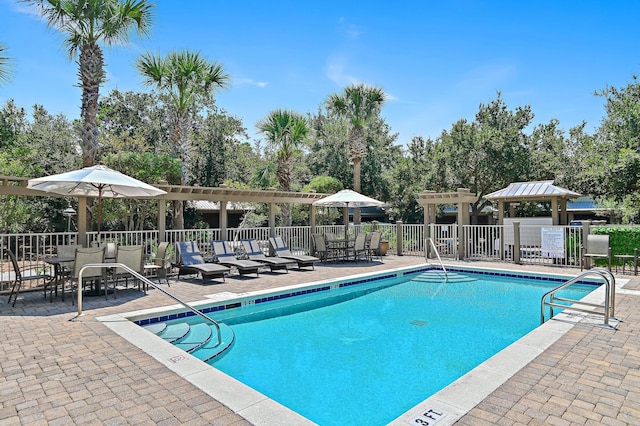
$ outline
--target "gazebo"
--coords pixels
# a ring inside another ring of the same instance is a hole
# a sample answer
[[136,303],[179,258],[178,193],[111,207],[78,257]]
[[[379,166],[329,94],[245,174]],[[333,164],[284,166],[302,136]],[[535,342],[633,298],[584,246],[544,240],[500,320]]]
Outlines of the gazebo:
[[545,181],[519,182],[512,183],[507,187],[489,194],[483,198],[498,202],[498,224],[504,224],[505,203],[509,204],[510,213],[510,217],[514,216],[515,203],[524,202],[532,202],[551,201],[551,216],[553,225],[564,225],[568,224],[567,206],[567,200],[577,198],[582,195],[572,191],[555,185],[553,180]]

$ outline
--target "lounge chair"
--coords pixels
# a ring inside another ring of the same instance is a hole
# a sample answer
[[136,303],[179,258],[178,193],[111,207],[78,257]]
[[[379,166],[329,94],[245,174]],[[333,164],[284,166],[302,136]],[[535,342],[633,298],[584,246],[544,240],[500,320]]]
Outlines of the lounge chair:
[[306,255],[294,255],[289,249],[282,237],[270,237],[269,239],[271,247],[277,256],[280,257],[296,261],[299,269],[303,267],[311,266],[315,270],[315,264],[321,260],[318,257]]
[[229,267],[214,263],[205,263],[199,250],[197,243],[194,240],[189,242],[176,242],[176,246],[179,256],[179,262],[176,266],[178,267],[178,281],[181,274],[190,274],[201,273],[203,284],[206,279],[211,279],[217,277],[222,277],[225,282],[225,274],[230,272]]
[[609,235],[600,235],[591,234],[587,235],[586,244],[582,249],[582,254],[581,271],[583,266],[588,269],[591,267],[591,259],[606,259],[608,268],[611,271],[611,261],[612,257],[611,253],[611,249],[609,241]]
[[249,259],[250,260],[260,262],[268,266],[272,272],[279,269],[284,269],[288,272],[288,267],[297,263],[292,260],[279,257],[267,257],[260,248],[256,239],[246,239],[241,241],[244,249]]
[[252,260],[241,260],[237,258],[234,251],[228,242],[223,240],[212,240],[211,243],[214,253],[217,258],[217,262],[228,267],[233,267],[237,269],[239,274],[242,275],[250,273],[255,273],[259,277],[259,269],[265,266],[264,263],[257,262]]

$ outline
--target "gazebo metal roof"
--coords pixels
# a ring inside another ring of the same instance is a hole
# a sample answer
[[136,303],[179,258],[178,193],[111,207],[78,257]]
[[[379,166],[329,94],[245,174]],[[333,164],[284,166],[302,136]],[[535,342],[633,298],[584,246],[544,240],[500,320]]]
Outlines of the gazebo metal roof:
[[525,201],[551,199],[553,198],[560,199],[572,199],[582,196],[580,194],[555,185],[553,180],[545,181],[519,182],[512,183],[507,187],[489,194],[484,197],[489,200],[518,201]]

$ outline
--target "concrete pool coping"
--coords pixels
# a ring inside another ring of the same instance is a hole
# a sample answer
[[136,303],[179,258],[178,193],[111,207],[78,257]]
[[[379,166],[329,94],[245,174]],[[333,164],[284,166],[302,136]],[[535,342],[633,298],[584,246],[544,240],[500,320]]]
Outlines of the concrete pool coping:
[[[166,367],[225,405],[255,425],[280,424],[315,424],[304,417],[159,338],[135,324],[130,320],[182,309],[180,305],[147,309],[96,318],[116,333],[144,351]],[[446,425],[453,424],[525,366],[542,353],[579,322],[597,322],[593,315],[585,314],[561,313],[493,356],[453,383],[398,417],[392,424],[417,424],[415,419],[431,419],[431,424]],[[207,296],[207,300],[189,303],[195,307],[216,302],[234,302],[238,300],[249,300],[268,294],[279,293],[339,282],[350,281],[370,276],[420,269],[416,266],[390,269],[383,272],[353,275],[339,279],[329,279],[253,292],[239,293],[226,292]],[[454,265],[444,265],[470,271],[502,271],[513,274],[514,270]],[[600,287],[589,294],[584,300],[600,304],[604,299],[604,288]],[[572,278],[572,275],[531,272],[518,272],[526,276],[540,276]],[[622,287],[627,280],[617,280],[617,287]]]

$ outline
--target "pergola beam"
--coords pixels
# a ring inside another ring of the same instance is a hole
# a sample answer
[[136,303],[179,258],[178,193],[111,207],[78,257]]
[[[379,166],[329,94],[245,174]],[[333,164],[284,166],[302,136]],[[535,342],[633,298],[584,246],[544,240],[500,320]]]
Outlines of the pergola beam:
[[[157,197],[135,197],[135,199],[144,199],[157,200],[159,208],[158,227],[160,241],[164,241],[166,226],[165,220],[166,208],[164,201],[194,201],[199,200],[221,202],[220,215],[226,212],[226,203],[230,202],[251,203],[265,203],[269,205],[269,213],[271,233],[273,237],[275,233],[275,205],[288,203],[312,205],[316,201],[331,194],[311,192],[305,193],[281,191],[273,189],[265,190],[230,188],[223,184],[218,187],[209,187],[174,185],[169,185],[165,182],[153,185],[168,193]],[[64,197],[63,195],[51,194],[27,188],[29,178],[19,177],[0,176],[0,195],[27,196],[51,196]],[[79,200],[78,217],[78,226],[79,240],[84,242],[86,235],[86,198],[77,196]],[[310,222],[315,225],[315,208],[311,207],[311,213]],[[222,228],[226,228],[226,218],[221,218]]]

